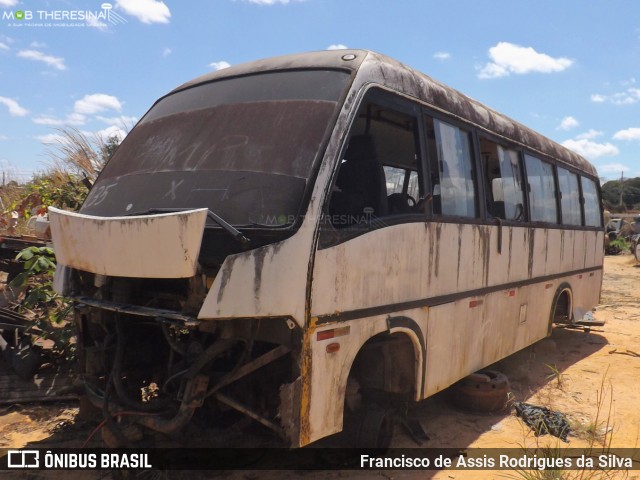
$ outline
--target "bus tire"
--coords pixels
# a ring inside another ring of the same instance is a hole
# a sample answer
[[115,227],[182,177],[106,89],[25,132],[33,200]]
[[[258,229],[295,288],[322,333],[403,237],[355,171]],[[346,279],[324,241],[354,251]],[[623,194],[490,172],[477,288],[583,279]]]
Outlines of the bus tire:
[[356,448],[375,448],[386,449],[390,446],[394,431],[394,419],[393,410],[386,408],[374,403],[365,406],[360,417],[359,427],[357,432],[356,443]]
[[492,413],[504,410],[507,406],[511,389],[508,379],[503,373],[494,370],[486,369],[477,372],[466,377],[450,387],[448,391],[448,395],[449,399],[454,406],[462,410],[477,413]]

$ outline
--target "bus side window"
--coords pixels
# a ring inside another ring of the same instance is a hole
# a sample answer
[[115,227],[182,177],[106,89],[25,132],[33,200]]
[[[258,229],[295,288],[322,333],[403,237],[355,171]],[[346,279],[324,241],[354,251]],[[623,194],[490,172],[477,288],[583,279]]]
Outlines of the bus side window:
[[527,174],[527,179],[529,187],[529,201],[531,216],[531,221],[539,221],[553,223],[558,223],[555,182],[553,169],[552,165],[525,153],[525,158]]
[[378,216],[386,214],[387,210],[385,175],[377,156],[374,137],[367,135],[352,135],[349,140],[348,147],[340,166],[340,170],[334,188],[331,204],[332,216],[340,219],[335,226],[342,227],[354,223],[367,222],[367,215]]
[[566,225],[582,225],[582,218],[580,204],[578,182],[578,176],[561,167],[557,167],[558,181],[561,198],[561,205],[562,223]]
[[418,147],[417,119],[413,116],[371,102],[363,104],[351,129],[347,147],[340,164],[329,206],[331,223],[336,230],[351,227],[361,228],[385,225],[374,220],[382,216],[418,213],[423,204],[419,202],[422,194],[421,183],[422,174],[420,157]]
[[580,176],[583,199],[584,212],[585,226],[599,227],[602,228],[602,224],[600,202],[598,198],[598,193],[596,184],[593,180]]
[[489,140],[481,137],[480,142],[480,148],[485,176],[485,184],[487,213],[489,217],[520,222],[526,219],[524,203],[523,177],[519,154],[516,150],[508,149]]
[[431,186],[433,198],[433,213],[437,214],[467,217],[477,217],[476,191],[470,133],[462,129],[439,120],[425,117],[427,135],[428,151],[431,179]]

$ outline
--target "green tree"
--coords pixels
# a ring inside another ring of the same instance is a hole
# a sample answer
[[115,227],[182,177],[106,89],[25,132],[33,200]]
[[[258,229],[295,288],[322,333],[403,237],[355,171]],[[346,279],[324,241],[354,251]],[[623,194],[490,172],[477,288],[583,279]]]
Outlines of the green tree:
[[620,180],[613,180],[606,182],[602,185],[602,195],[606,208],[615,211],[620,210],[620,194],[622,190],[622,210],[633,210],[640,202],[640,177],[625,179],[621,182]]

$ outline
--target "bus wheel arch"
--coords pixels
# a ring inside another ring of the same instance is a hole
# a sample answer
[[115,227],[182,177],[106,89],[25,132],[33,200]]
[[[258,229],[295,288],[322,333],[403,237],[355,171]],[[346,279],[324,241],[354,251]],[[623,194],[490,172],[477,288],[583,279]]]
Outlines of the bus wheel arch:
[[560,284],[556,290],[551,306],[550,316],[548,330],[548,336],[551,336],[553,324],[571,324],[573,317],[572,313],[573,305],[573,295],[571,285],[565,282]]
[[[344,429],[358,447],[387,448],[391,439],[395,413],[398,406],[418,398],[422,383],[418,381],[423,370],[424,346],[416,332],[417,326],[411,319],[388,319],[389,329],[370,338],[359,349],[352,362],[347,376],[344,409]],[[414,324],[412,328],[407,326],[410,322]]]

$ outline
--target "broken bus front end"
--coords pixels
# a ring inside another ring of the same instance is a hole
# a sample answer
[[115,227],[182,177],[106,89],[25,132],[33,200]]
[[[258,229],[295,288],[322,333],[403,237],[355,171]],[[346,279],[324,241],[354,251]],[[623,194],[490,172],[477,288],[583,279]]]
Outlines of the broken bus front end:
[[233,408],[270,429],[292,445],[300,445],[300,393],[307,276],[313,227],[305,228],[304,214],[324,147],[331,133],[351,73],[346,70],[260,71],[245,75],[215,74],[187,84],[158,101],[123,141],[94,184],[79,214],[50,209],[51,229],[58,262],[56,290],[74,300],[80,372],[87,397],[105,415],[105,439],[110,446],[122,446],[140,438],[146,429],[170,435],[187,426],[198,408],[205,406],[220,413]]

